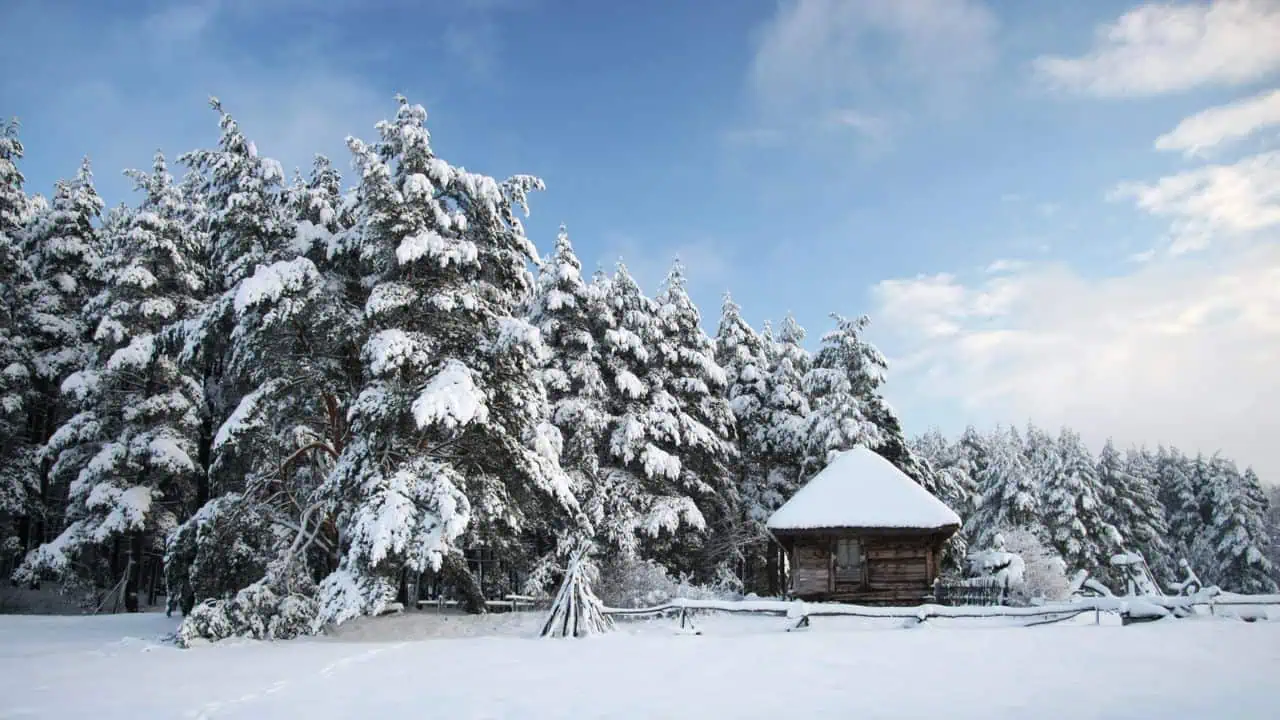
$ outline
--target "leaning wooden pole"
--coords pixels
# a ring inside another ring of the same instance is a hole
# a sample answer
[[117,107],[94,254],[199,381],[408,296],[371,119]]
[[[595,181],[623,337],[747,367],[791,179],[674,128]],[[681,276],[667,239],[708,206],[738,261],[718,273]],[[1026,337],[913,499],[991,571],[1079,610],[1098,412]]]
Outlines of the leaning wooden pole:
[[607,632],[612,628],[612,621],[603,614],[603,604],[591,590],[584,559],[586,550],[580,550],[573,555],[563,582],[554,600],[548,617],[542,629],[541,636],[580,637]]

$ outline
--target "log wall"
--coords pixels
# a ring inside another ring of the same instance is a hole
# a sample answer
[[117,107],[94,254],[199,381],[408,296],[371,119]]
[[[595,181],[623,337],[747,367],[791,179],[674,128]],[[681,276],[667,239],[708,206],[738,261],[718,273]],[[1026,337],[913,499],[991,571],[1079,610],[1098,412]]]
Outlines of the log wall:
[[862,576],[858,578],[845,573],[836,574],[834,555],[839,534],[797,537],[792,544],[792,593],[799,598],[811,600],[832,600],[846,602],[895,604],[922,602],[931,593],[933,583],[938,574],[939,542],[932,536],[887,536],[864,535],[858,536],[863,548]]
[[825,542],[819,543],[798,543],[794,548],[793,573],[793,592],[800,597],[830,593],[832,580],[830,544]]

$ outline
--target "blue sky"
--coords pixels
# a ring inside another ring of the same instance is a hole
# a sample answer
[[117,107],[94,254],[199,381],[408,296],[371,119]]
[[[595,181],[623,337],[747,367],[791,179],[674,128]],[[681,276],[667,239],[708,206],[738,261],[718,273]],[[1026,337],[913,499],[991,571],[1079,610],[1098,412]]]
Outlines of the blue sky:
[[610,2],[579,0],[186,0],[116,3],[9,0],[5,16],[11,31],[0,51],[0,113],[22,118],[28,189],[45,191],[88,153],[108,203],[129,198],[121,168],[147,165],[156,146],[172,154],[216,141],[216,120],[205,99],[216,94],[262,150],[292,168],[322,151],[346,168],[345,134],[372,138],[374,122],[392,113],[397,91],[427,106],[436,149],[445,159],[492,175],[532,172],[547,180],[527,227],[544,250],[564,221],[588,268],[624,259],[651,292],[678,254],[711,331],[726,289],[755,323],[793,311],[815,339],[829,327],[827,312],[872,315],[871,336],[893,359],[888,393],[911,431],[1026,421],[1077,426],[1095,445],[1111,434],[1122,444],[1170,442],[1189,450],[1222,451],[1280,481],[1280,455],[1271,439],[1280,423],[1280,322],[1280,156],[1275,153],[1280,106],[1280,5],[1273,0],[1147,5],[1129,2],[1028,3],[969,0],[734,0]]

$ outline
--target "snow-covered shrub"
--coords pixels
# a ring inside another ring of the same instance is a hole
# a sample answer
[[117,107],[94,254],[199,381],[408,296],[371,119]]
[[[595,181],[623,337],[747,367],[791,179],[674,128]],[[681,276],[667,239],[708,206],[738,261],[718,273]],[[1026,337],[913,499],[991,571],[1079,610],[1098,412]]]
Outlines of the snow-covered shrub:
[[1066,564],[1059,556],[1041,542],[1035,534],[1023,527],[1002,533],[1006,550],[1016,554],[1023,560],[1024,566],[1022,582],[1011,585],[1014,601],[1028,602],[1034,598],[1056,601],[1065,599],[1069,591],[1069,581]]
[[167,544],[165,559],[165,578],[170,598],[179,598],[184,612],[191,612],[194,603],[208,599],[226,599],[263,577],[273,546],[277,540],[274,530],[261,505],[249,501],[239,494],[233,493],[211,500],[189,520],[174,531]]
[[198,639],[215,641],[231,637],[248,637],[261,640],[289,639],[312,633],[317,610],[316,601],[310,596],[294,593],[281,593],[271,587],[271,579],[267,578],[244,588],[229,600],[208,600],[197,606],[183,621],[177,633],[177,643],[185,648]]
[[991,549],[970,554],[971,572],[980,577],[994,577],[1001,581],[1009,591],[1008,600],[1014,604],[1028,604],[1033,600],[1057,601],[1065,599],[1069,592],[1070,582],[1066,574],[1066,565],[1060,557],[1047,548],[1035,534],[1023,527],[996,533]]
[[686,578],[674,578],[659,564],[650,560],[615,560],[604,565],[600,570],[600,579],[596,587],[600,598],[608,605],[614,607],[646,607],[662,604],[674,598],[701,599],[727,599],[742,597],[735,587],[740,587],[735,576],[732,583],[718,581],[710,586],[695,585]]
[[317,587],[312,580],[304,563],[291,553],[282,558],[269,562],[264,577],[226,598],[209,598],[197,605],[185,618],[177,633],[177,642],[185,647],[198,638],[215,641],[230,637],[246,637],[263,640],[288,639],[318,632],[320,628],[316,620],[318,614]]
[[741,598],[745,591],[744,582],[734,570],[730,562],[725,562],[717,566],[714,577],[708,588],[715,595],[723,598],[728,597]]

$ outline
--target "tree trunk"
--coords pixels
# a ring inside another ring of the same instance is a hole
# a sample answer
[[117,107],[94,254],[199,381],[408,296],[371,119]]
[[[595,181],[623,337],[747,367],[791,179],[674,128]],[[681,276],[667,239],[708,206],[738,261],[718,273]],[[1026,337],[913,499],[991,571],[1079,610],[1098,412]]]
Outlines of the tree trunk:
[[124,603],[126,612],[135,613],[139,611],[139,586],[143,549],[143,532],[134,532],[129,535],[128,555],[126,566],[127,577],[124,588]]
[[417,610],[419,606],[421,572],[414,570],[409,570],[406,575],[405,582],[405,607],[409,610]]
[[778,550],[775,543],[769,542],[765,550],[766,558],[766,573],[767,591],[769,597],[777,597],[779,594],[779,573]]
[[484,614],[486,610],[485,600],[482,588],[470,571],[461,553],[454,552],[446,555],[442,567],[442,573],[447,582],[460,594],[464,609],[468,612],[474,614]]

